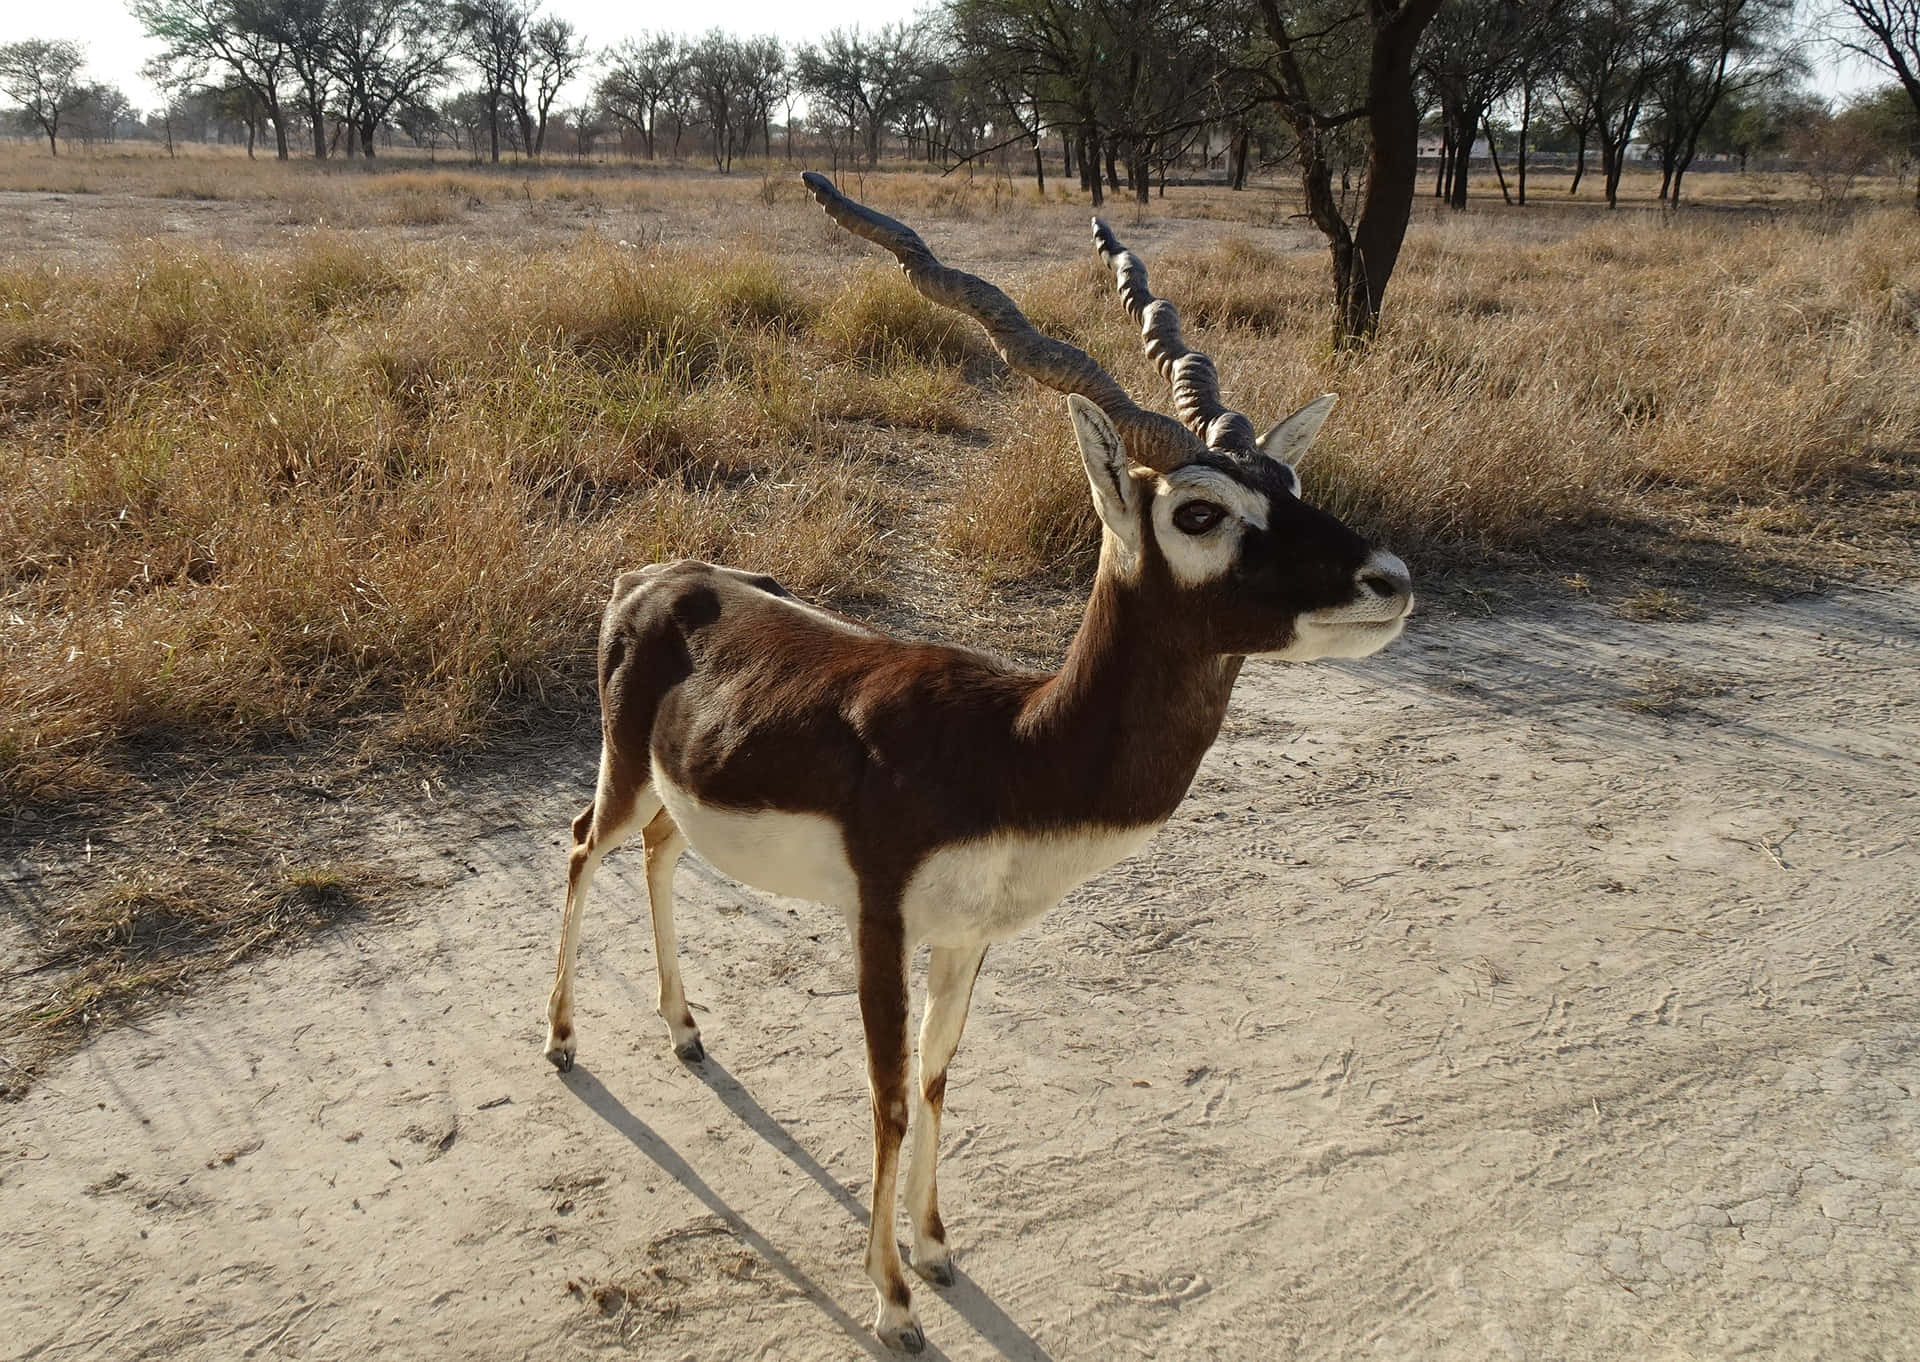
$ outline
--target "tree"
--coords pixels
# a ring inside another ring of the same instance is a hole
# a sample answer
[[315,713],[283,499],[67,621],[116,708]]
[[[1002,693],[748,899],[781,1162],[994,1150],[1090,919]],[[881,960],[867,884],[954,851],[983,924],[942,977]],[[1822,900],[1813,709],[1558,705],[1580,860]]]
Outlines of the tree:
[[1798,161],[1819,206],[1829,210],[1840,210],[1850,197],[1854,183],[1885,156],[1886,149],[1876,136],[1872,118],[1863,116],[1850,107],[1835,115],[1824,110],[1789,134],[1788,153]]
[[1649,139],[1659,154],[1662,170],[1661,199],[1678,206],[1683,179],[1698,150],[1702,134],[1724,97],[1777,81],[1791,63],[1778,43],[1791,16],[1793,0],[1678,0],[1665,39],[1665,48],[1656,61],[1651,93],[1654,115],[1649,127]]
[[309,124],[315,159],[325,159],[329,151],[326,133],[328,97],[332,79],[327,49],[331,17],[329,0],[233,0],[233,22],[278,45],[299,88],[299,97]]
[[928,44],[924,29],[912,24],[885,24],[869,35],[856,26],[832,29],[817,45],[804,46],[795,57],[795,77],[802,91],[827,103],[843,115],[846,126],[863,138],[868,165],[876,164],[884,132],[907,107],[921,79]]
[[535,160],[543,153],[550,110],[560,90],[577,74],[588,54],[573,24],[550,15],[533,22],[526,30],[526,39],[511,78],[509,93],[524,148]]
[[58,136],[62,119],[80,106],[86,96],[79,78],[84,65],[84,51],[79,43],[66,40],[30,39],[0,46],[0,92],[15,103],[23,114],[48,137],[51,155],[58,156]]
[[[1376,331],[1385,291],[1402,246],[1414,195],[1419,117],[1413,91],[1412,61],[1421,38],[1441,0],[1371,0],[1319,10],[1306,16],[1313,29],[1301,24],[1298,13],[1283,13],[1279,0],[1256,0],[1270,51],[1266,54],[1280,114],[1294,133],[1309,217],[1329,241],[1336,301],[1335,344],[1344,349],[1364,345]],[[1333,188],[1332,161],[1335,137],[1348,123],[1365,120],[1367,171],[1358,215],[1350,225]],[[1350,43],[1364,54],[1363,104],[1348,104],[1353,89],[1337,70],[1315,74],[1316,58],[1328,43]]]
[[1036,146],[1049,129],[1060,129],[1067,148],[1067,159],[1078,166],[1081,186],[1097,209],[1105,197],[1098,169],[1105,126],[1098,76],[1113,45],[1105,32],[1104,14],[1098,0],[950,0],[946,18],[952,42],[963,55],[965,73],[989,96],[990,107]]
[[715,169],[728,172],[746,126],[744,117],[750,105],[751,58],[746,46],[716,27],[688,50],[686,61],[686,87],[696,111],[710,131]]
[[290,68],[284,44],[258,22],[258,11],[251,4],[225,0],[131,0],[130,10],[149,35],[163,44],[163,58],[174,66],[203,74],[209,66],[222,66],[232,79],[240,83],[262,110],[275,131],[277,159],[288,160],[287,118],[281,101],[281,88]]
[[1736,156],[1744,174],[1751,156],[1782,155],[1792,131],[1827,113],[1823,102],[1783,76],[1750,87],[1732,91],[1722,101],[1702,133],[1703,147]]
[[1661,65],[1661,40],[1672,21],[1677,0],[1580,0],[1571,15],[1561,76],[1570,91],[1563,101],[1568,108],[1579,107],[1600,137],[1604,192],[1609,208],[1616,206],[1618,190],[1628,148]]
[[958,77],[974,94],[979,116],[993,124],[996,147],[1025,142],[1035,158],[1036,175],[1043,173],[1041,142],[1050,131],[1061,133],[1066,164],[1078,169],[1081,187],[1099,207],[1107,188],[1118,190],[1121,163],[1137,197],[1145,198],[1153,173],[1192,141],[1211,120],[1234,116],[1220,96],[1231,57],[1245,42],[1247,7],[1232,0],[950,0],[947,17]]
[[784,49],[778,37],[764,35],[743,40],[740,45],[741,68],[743,148],[750,142],[752,130],[757,126],[761,132],[763,156],[771,157],[771,118],[773,107],[791,95],[791,77]]
[[175,157],[174,126],[177,112],[184,98],[196,83],[192,74],[180,70],[162,56],[150,59],[140,67],[140,76],[161,93],[162,101],[159,113],[166,150],[170,158]]
[[[1827,38],[1834,46],[1867,60],[1891,73],[1904,91],[1918,118],[1920,118],[1920,0],[1838,0],[1828,15]],[[1920,211],[1920,176],[1916,176],[1915,207]]]
[[[1525,0],[1454,0],[1440,9],[1424,35],[1418,58],[1420,72],[1440,105],[1443,138],[1442,173],[1446,201],[1455,209],[1464,209],[1468,196],[1468,169],[1472,148],[1486,123],[1490,111],[1518,82],[1529,36],[1538,20]],[[1486,128],[1490,151],[1493,132]]]
[[425,128],[419,114],[431,111],[431,95],[445,78],[457,33],[455,16],[443,0],[334,0],[327,42],[327,61],[341,88],[347,119],[365,157],[375,157],[375,130],[397,110],[411,111],[406,121]]
[[529,27],[537,0],[457,0],[455,12],[458,49],[478,70],[480,77],[479,91],[486,113],[491,162],[500,161],[500,125],[503,106],[507,103],[526,54]]
[[1876,89],[1859,93],[1849,101],[1842,115],[1857,119],[1869,137],[1881,150],[1884,159],[1891,164],[1914,161],[1920,154],[1920,113],[1916,113],[1902,88],[1896,84],[1890,83]]
[[595,92],[600,107],[611,117],[640,134],[648,161],[655,159],[657,116],[684,77],[684,57],[681,44],[670,35],[643,35],[623,42],[604,57],[606,67]]
[[66,124],[69,145],[76,133],[87,146],[96,141],[113,142],[124,127],[137,126],[136,111],[123,91],[116,86],[97,82],[81,84],[76,93],[76,99]]

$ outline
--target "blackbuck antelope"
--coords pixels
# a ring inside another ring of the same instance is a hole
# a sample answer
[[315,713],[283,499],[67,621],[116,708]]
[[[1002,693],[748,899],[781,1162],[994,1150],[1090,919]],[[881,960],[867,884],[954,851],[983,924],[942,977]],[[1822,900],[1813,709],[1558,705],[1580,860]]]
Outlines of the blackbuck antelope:
[[841,907],[854,941],[875,1136],[867,1273],[878,1292],[877,1333],[892,1347],[923,1348],[895,1237],[897,1161],[909,1124],[909,960],[916,943],[931,946],[907,1189],[916,1271],[940,1286],[953,1280],[934,1167],[947,1074],[987,945],[1014,935],[1083,881],[1139,849],[1176,809],[1220,726],[1236,676],[1247,656],[1293,661],[1370,655],[1400,634],[1413,598],[1403,563],[1300,498],[1294,468],[1334,404],[1320,396],[1258,439],[1246,416],[1223,407],[1213,364],[1184,345],[1174,308],[1150,294],[1144,266],[1096,219],[1094,239],[1171,392],[1180,421],[1137,406],[1085,352],[1039,333],[1000,289],[940,263],[911,229],[845,198],[821,175],[804,181],[835,223],[891,251],[922,295],[980,321],[1010,368],[1064,393],[1103,532],[1098,568],[1081,627],[1056,675],[1027,675],[968,649],[902,641],[796,599],[769,577],[693,561],[651,566],[619,577],[601,626],[599,663],[603,742],[595,799],[574,821],[557,975],[550,998],[546,1056],[564,1072],[574,1061],[573,975],[584,903],[599,861],[638,829],[643,839],[659,981],[658,1007],[679,1056],[694,1063],[705,1056],[677,964],[671,887],[677,861],[689,845],[721,872],[755,887]]

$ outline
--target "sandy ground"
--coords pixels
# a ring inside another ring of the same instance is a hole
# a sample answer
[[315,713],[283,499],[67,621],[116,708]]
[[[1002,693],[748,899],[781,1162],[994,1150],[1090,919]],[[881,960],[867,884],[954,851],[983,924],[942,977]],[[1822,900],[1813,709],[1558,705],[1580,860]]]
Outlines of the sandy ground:
[[[1252,670],[1188,803],[1145,852],[1086,887],[1023,938],[990,952],[950,1091],[942,1196],[961,1274],[955,1288],[916,1292],[936,1358],[1912,1358],[1920,1348],[1920,989],[1919,587],[1776,604],[1695,624],[1629,624],[1581,602],[1521,618],[1430,615],[1388,653],[1361,663]],[[170,1012],[101,1037],[0,1114],[0,1353],[13,1357],[448,1357],[848,1358],[876,1352],[860,1266],[869,1131],[847,948],[830,911],[745,892],[689,859],[681,871],[683,961],[712,1059],[682,1067],[651,1012],[653,974],[637,853],[609,861],[585,933],[579,1069],[561,1078],[539,1056],[567,819],[589,791],[592,752],[576,748],[489,788],[436,790],[427,826],[393,827],[427,880],[394,926],[350,932],[242,971]]]

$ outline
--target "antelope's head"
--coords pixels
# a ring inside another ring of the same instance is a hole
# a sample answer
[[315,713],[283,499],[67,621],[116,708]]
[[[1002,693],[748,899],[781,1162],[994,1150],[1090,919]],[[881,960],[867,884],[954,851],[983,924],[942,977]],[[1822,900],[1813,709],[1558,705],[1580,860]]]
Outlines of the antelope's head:
[[1185,347],[1174,307],[1148,292],[1146,269],[1097,218],[1093,223],[1096,248],[1115,272],[1122,301],[1141,329],[1147,353],[1170,385],[1179,420],[1139,407],[1086,352],[1039,332],[1000,289],[976,276],[942,265],[912,230],[839,194],[825,177],[808,171],[804,182],[835,222],[893,252],[918,292],[978,320],[1010,367],[1068,395],[1068,405],[1103,533],[1101,573],[1165,597],[1165,608],[1196,630],[1211,651],[1295,661],[1369,655],[1399,636],[1413,601],[1406,567],[1333,516],[1302,501],[1296,468],[1336,402],[1332,395],[1319,396],[1259,437],[1246,416],[1222,406],[1216,370],[1208,357]]

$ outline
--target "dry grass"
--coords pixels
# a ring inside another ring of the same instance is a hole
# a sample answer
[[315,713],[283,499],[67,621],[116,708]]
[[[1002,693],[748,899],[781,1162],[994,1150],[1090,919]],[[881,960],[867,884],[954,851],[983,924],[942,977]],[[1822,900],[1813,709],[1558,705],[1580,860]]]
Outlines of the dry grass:
[[181,991],[200,975],[218,971],[266,950],[362,915],[369,906],[364,896],[369,875],[365,868],[322,864],[286,867],[269,876],[251,880],[226,867],[212,866],[190,881],[142,873],[68,909],[57,918],[42,942],[34,974],[59,972],[56,982],[7,1019],[14,1027],[42,1032],[82,1030],[107,1024],[150,1003],[154,996]]
[[[1679,489],[1704,504],[1791,499],[1888,454],[1911,454],[1920,444],[1920,243],[1904,215],[1885,214],[1829,230],[1798,223],[1668,225],[1613,220],[1546,242],[1507,238],[1476,217],[1415,229],[1376,346],[1355,358],[1327,347],[1323,262],[1238,241],[1154,262],[1155,289],[1178,301],[1224,372],[1227,399],[1270,421],[1319,390],[1340,392],[1343,403],[1306,468],[1307,495],[1407,551],[1540,546],[1568,524],[1634,513],[1648,490]],[[1061,538],[1080,475],[1070,460],[1056,457],[1037,413],[996,453],[995,474],[964,492],[948,521],[948,537],[1000,575],[1049,572],[1090,561],[1086,539]],[[1098,271],[1089,267],[1068,283],[1042,287],[1036,312],[1125,372],[1134,391],[1154,392]],[[1787,533],[1805,529],[1805,512],[1771,511]]]
[[[750,248],[628,248],[598,238],[522,260],[504,251],[369,250],[367,236],[315,233],[278,259],[146,245],[110,270],[0,273],[0,389],[8,416],[0,673],[0,785],[13,799],[57,802],[114,784],[126,742],[305,733],[371,708],[403,743],[456,744],[539,696],[580,698],[595,613],[609,577],[626,565],[685,554],[725,558],[776,572],[804,592],[847,594],[875,585],[881,512],[869,463],[846,455],[915,432],[989,436],[990,451],[952,490],[938,536],[968,576],[1070,580],[1089,569],[1095,531],[1057,400],[1006,380],[976,332],[870,261],[822,279]],[[1312,496],[1408,551],[1535,544],[1562,526],[1620,512],[1649,487],[1773,502],[1920,438],[1920,241],[1893,215],[1843,226],[1603,223],[1547,241],[1469,217],[1415,230],[1378,344],[1357,359],[1326,348],[1323,261],[1238,239],[1154,260],[1156,281],[1228,374],[1228,398],[1269,419],[1321,389],[1344,399],[1307,473]],[[1144,395],[1157,388],[1098,267],[1086,261],[1021,290],[1036,319],[1097,353]]]
[[440,745],[475,736],[501,711],[556,691],[580,702],[595,619],[610,577],[627,565],[691,554],[753,564],[818,595],[857,591],[873,583],[876,495],[845,454],[848,422],[955,430],[973,344],[891,280],[863,270],[844,286],[862,338],[819,320],[833,299],[804,294],[753,253],[702,258],[594,244],[531,262],[423,254],[376,260],[323,236],[281,263],[155,248],[104,274],[0,274],[0,384],[12,424],[0,517],[6,551],[0,646],[0,785],[13,799],[57,802],[118,780],[117,748],[150,735],[187,743],[306,731],[368,708],[391,712],[394,739]]

